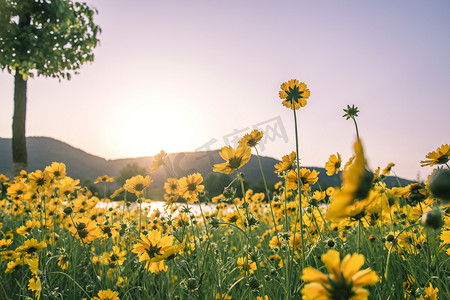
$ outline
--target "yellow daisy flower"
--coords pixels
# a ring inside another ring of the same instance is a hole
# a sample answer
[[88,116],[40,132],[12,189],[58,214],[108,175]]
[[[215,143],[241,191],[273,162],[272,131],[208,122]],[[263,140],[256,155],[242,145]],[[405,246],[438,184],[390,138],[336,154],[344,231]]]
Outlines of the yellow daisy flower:
[[307,100],[310,96],[310,92],[305,83],[299,81],[295,79],[289,80],[291,81],[286,82],[281,85],[281,91],[279,91],[279,97],[283,100],[282,104],[288,108],[293,108],[292,103],[294,103],[294,109],[298,109],[307,105]]
[[31,254],[44,248],[47,247],[47,243],[45,241],[41,241],[39,244],[38,241],[36,239],[32,238],[33,239],[29,239],[24,242],[24,245],[17,247],[16,250],[17,253],[22,254],[26,256],[30,256]]
[[425,287],[425,295],[422,297],[416,299],[419,300],[436,300],[438,299],[438,295],[439,289],[437,288],[433,288],[432,284],[430,282],[428,287]]
[[45,171],[43,172],[39,170],[35,171],[35,172],[28,174],[29,184],[29,185],[33,190],[37,190],[41,191],[42,189],[50,184],[52,179],[49,173],[50,172]]
[[108,289],[106,290],[100,290],[97,295],[98,296],[91,299],[93,300],[119,300],[118,294],[119,294],[118,292]]
[[203,178],[200,173],[195,173],[190,175],[189,175],[180,179],[179,182],[181,194],[189,203],[193,202],[197,199],[198,193],[202,192],[205,186],[200,184],[203,182]]
[[292,168],[296,158],[296,152],[294,151],[287,155],[283,156],[281,162],[275,165],[275,173],[279,174],[285,171],[293,169]]
[[145,189],[151,184],[153,180],[148,176],[144,177],[142,175],[138,175],[126,180],[124,187],[127,191],[133,193],[138,197],[142,194]]
[[240,144],[235,150],[230,146],[226,146],[221,148],[220,156],[226,161],[225,163],[215,164],[212,171],[222,173],[229,174],[240,168],[244,165],[250,160],[251,156],[251,150],[248,146],[244,144]]
[[[318,174],[320,173],[314,170],[310,170],[305,168],[301,168],[299,173],[303,188],[307,188],[311,185],[315,184],[318,180]],[[286,178],[286,182],[287,190],[296,190],[298,187],[298,181],[297,172],[293,170],[290,170],[287,175]]]
[[51,178],[56,180],[59,179],[64,178],[62,177],[66,176],[66,167],[64,163],[53,162],[51,165],[46,167],[45,170],[49,174]]
[[240,139],[238,143],[247,145],[249,147],[255,147],[262,138],[263,136],[263,132],[256,129],[249,134],[246,134]]
[[238,257],[237,260],[237,264],[239,268],[242,272],[244,274],[253,274],[257,267],[256,263],[251,261],[250,259],[241,257]]
[[426,156],[427,160],[421,161],[421,166],[432,166],[442,164],[446,164],[450,159],[450,145],[448,144],[444,144],[435,151],[431,152],[429,152]]
[[331,176],[334,174],[337,174],[339,171],[342,163],[342,159],[339,153],[336,154],[338,155],[333,154],[330,156],[328,161],[325,165],[325,168],[327,171],[326,175]]
[[388,176],[390,174],[391,170],[395,165],[394,163],[389,163],[386,167],[386,168],[382,170],[382,174]]
[[104,176],[101,176],[95,179],[94,184],[96,184],[100,182],[114,182],[114,177],[111,177],[107,175],[102,175]]
[[76,226],[71,226],[69,229],[74,236],[81,240],[85,243],[90,243],[100,236],[101,232],[100,228],[98,227],[96,222],[90,219],[86,218],[83,218],[76,222]]
[[379,280],[377,274],[369,268],[363,270],[359,270],[364,264],[364,256],[360,254],[346,255],[341,263],[340,255],[338,251],[331,249],[320,258],[330,273],[328,276],[312,267],[303,268],[302,280],[309,283],[305,285],[301,292],[304,300],[321,299],[325,300],[330,299],[348,299],[359,300],[368,299],[369,293],[363,286],[376,284]]
[[141,240],[137,241],[139,242],[133,246],[132,252],[138,254],[140,262],[145,261],[146,263],[145,268],[152,273],[157,273],[160,271],[166,271],[167,267],[165,264],[165,260],[176,254],[180,250],[184,247],[184,243],[173,246],[174,237],[170,235],[162,236],[161,231],[157,230],[151,230],[147,235],[141,234]]

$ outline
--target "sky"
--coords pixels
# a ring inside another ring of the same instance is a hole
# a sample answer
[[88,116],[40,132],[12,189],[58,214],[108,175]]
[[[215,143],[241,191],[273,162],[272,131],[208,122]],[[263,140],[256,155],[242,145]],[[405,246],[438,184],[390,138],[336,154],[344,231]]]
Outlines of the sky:
[[[86,0],[99,11],[94,20],[102,29],[100,44],[94,51],[95,62],[81,66],[79,73],[69,81],[38,77],[28,81],[28,97],[26,135],[53,137],[92,154],[108,159],[155,155],[162,149],[168,152],[208,150],[234,144],[236,138],[258,127],[266,136],[260,154],[278,159],[296,149],[293,112],[282,105],[278,95],[281,83],[295,78],[306,83],[311,92],[307,106],[297,111],[301,165],[323,167],[331,154],[339,152],[345,163],[352,154],[352,146],[356,138],[353,122],[342,117],[346,105],[356,105],[360,111],[357,121],[369,168],[373,170],[393,162],[395,175],[409,179],[426,179],[433,169],[419,166],[426,154],[450,142],[448,130],[450,105],[450,1],[392,0],[369,1],[353,0],[294,1],[290,0],[158,1]],[[13,110],[13,76],[4,71],[0,75],[0,137],[10,138]]]

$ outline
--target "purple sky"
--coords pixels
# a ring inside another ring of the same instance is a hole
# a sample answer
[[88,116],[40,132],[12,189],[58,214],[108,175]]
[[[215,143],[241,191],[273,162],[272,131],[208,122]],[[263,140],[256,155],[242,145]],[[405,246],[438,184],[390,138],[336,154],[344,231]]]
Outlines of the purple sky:
[[[419,171],[422,180],[431,172],[431,168],[421,168],[420,163],[427,153],[450,141],[448,130],[450,105],[450,1],[395,1],[330,1],[151,1],[87,0],[100,11],[95,20],[102,27],[101,44],[95,51],[95,62],[82,67],[79,74],[70,81],[42,78],[30,79],[28,85],[27,135],[54,137],[92,154],[107,158],[153,155],[163,149],[168,152],[191,151],[207,147],[218,149],[232,139],[235,130],[242,134],[256,127],[277,129],[278,136],[271,135],[260,154],[279,159],[295,149],[295,142],[292,112],[281,105],[278,95],[280,84],[294,78],[306,83],[312,92],[307,106],[299,111],[300,147],[301,163],[306,166],[324,166],[330,155],[339,151],[345,162],[352,153],[352,144],[355,139],[353,123],[342,118],[346,104],[359,106],[358,123],[369,165],[373,169],[395,162],[394,172],[399,176],[416,180]],[[3,71],[0,75],[0,137],[11,137],[11,121],[13,110],[13,76]]]

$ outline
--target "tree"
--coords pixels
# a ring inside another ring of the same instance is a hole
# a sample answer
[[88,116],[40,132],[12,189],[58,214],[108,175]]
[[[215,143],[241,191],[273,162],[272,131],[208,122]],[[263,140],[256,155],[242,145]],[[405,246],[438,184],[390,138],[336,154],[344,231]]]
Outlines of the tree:
[[125,184],[126,180],[131,178],[134,176],[140,175],[144,176],[148,175],[148,172],[146,168],[141,167],[135,162],[133,163],[129,163],[125,166],[119,171],[119,174],[115,180],[115,181],[119,186],[123,186]]
[[99,42],[97,36],[101,31],[100,27],[93,23],[93,17],[97,10],[91,8],[85,3],[74,2],[69,0],[0,0],[0,68],[14,74],[14,110],[12,128],[12,143],[13,169],[15,175],[27,167],[27,154],[25,133],[27,92],[27,79],[36,76],[50,77],[70,80],[72,73],[76,74],[81,65],[94,59],[93,50]]

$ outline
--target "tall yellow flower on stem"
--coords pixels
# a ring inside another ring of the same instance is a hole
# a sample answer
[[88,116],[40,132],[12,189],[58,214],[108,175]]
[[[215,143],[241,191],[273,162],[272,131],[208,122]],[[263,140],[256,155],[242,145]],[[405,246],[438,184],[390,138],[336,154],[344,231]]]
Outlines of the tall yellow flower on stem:
[[[279,91],[279,96],[283,101],[282,103],[285,107],[298,109],[305,106],[310,95],[310,92],[305,83],[301,82],[297,79],[293,79],[280,85],[281,86],[281,91]],[[294,107],[293,105],[294,102]]]
[[363,270],[359,270],[364,264],[364,256],[356,253],[352,255],[348,254],[344,258],[341,263],[339,251],[334,250],[329,250],[326,254],[322,255],[321,259],[330,273],[328,276],[312,267],[303,268],[302,280],[309,283],[305,285],[301,292],[304,300],[322,299],[325,300],[340,299],[345,300],[349,299],[358,300],[363,300],[368,299],[370,292],[362,287],[366,285],[375,285],[378,281],[377,273],[369,268]]
[[246,134],[240,139],[238,143],[247,145],[249,147],[255,147],[262,138],[263,136],[263,132],[256,129],[251,132],[252,133]]
[[221,148],[220,156],[226,161],[225,163],[215,164],[212,171],[222,173],[229,174],[240,168],[244,165],[250,160],[251,156],[251,149],[245,144],[240,144],[235,150],[230,146],[226,146]]
[[[301,177],[299,172],[300,168],[299,157],[299,141],[297,119],[296,114],[296,110],[307,105],[306,99],[310,97],[310,92],[307,88],[306,84],[295,79],[289,80],[291,81],[286,82],[281,85],[281,91],[279,91],[279,96],[283,101],[284,106],[292,109],[294,117],[295,130],[296,144],[296,151],[297,155],[296,158],[297,178]],[[300,180],[298,186],[297,184],[297,189],[299,197],[299,220],[303,220],[303,211],[301,207],[300,201],[301,189],[301,182]],[[304,254],[304,241],[302,233],[301,236],[301,264],[302,270],[305,262],[303,258]],[[300,221],[300,232],[303,232],[303,221]],[[295,238],[295,233],[296,229],[294,229],[294,240]],[[289,282],[289,278],[287,278],[287,282]],[[289,273],[287,271],[287,276]],[[289,266],[286,268],[289,269]]]

